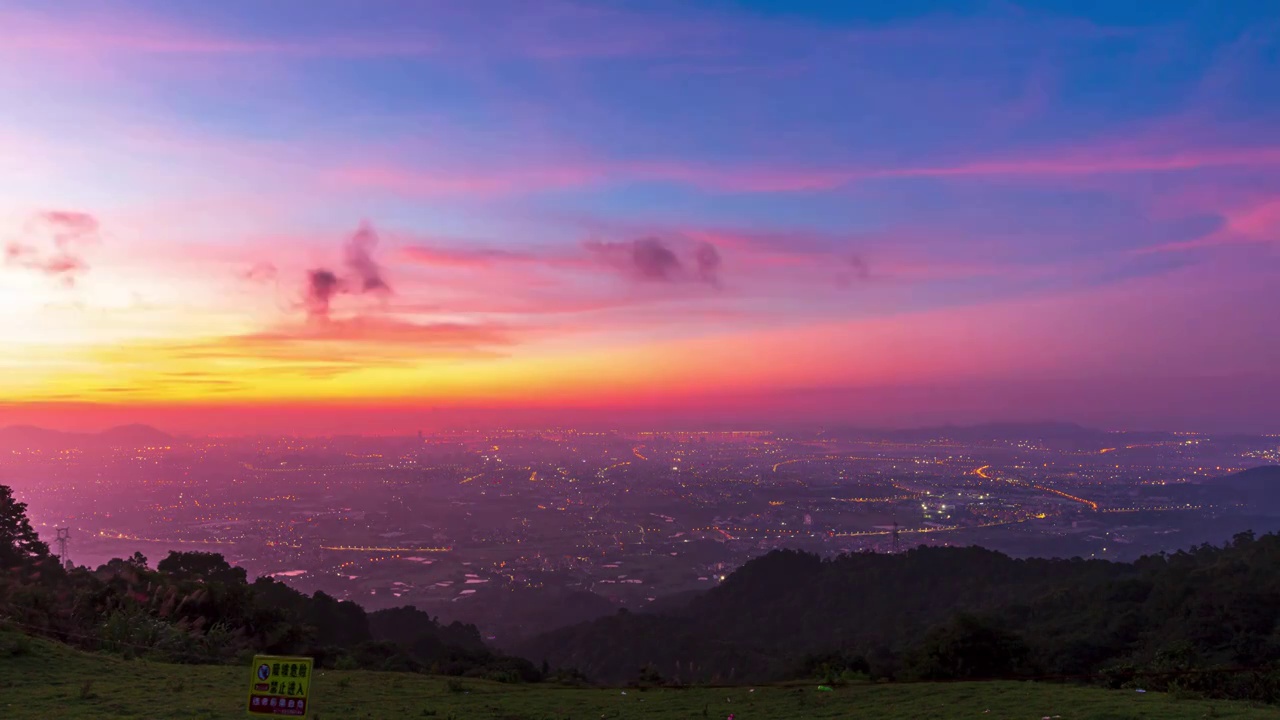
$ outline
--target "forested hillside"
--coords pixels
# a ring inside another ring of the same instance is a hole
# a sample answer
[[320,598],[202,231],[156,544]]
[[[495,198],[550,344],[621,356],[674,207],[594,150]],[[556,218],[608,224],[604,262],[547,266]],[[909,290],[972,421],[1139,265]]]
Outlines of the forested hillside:
[[1171,673],[1166,680],[1199,684],[1210,694],[1276,699],[1280,652],[1280,536],[1243,533],[1226,547],[1206,546],[1127,564],[1076,560],[1015,559],[979,548],[922,548],[899,555],[857,554],[826,560],[802,552],[778,551],[748,563],[723,583],[682,608],[661,614],[621,614],[544,635],[522,648],[526,656],[580,669],[593,678],[620,681],[644,672],[687,681],[777,679],[821,672],[850,672],[897,679],[1094,675],[1120,684],[1141,672]]
[[83,648],[182,663],[239,663],[254,653],[312,655],[320,667],[418,671],[513,681],[538,679],[542,673],[526,660],[499,655],[485,646],[475,625],[443,624],[411,606],[367,614],[360,606],[319,592],[310,597],[267,577],[248,582],[244,570],[230,565],[221,555],[197,552],[171,553],[152,569],[143,555],[111,561],[95,570],[62,568],[27,522],[24,504],[15,502],[8,487],[0,486],[0,587],[0,622],[25,632],[47,636]]

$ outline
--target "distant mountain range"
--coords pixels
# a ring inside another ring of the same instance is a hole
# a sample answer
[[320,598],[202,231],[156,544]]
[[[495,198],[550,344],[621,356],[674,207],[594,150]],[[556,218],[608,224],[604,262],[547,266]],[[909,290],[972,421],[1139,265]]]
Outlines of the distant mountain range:
[[937,441],[955,442],[974,445],[995,444],[1022,441],[1032,441],[1045,446],[1068,450],[1095,449],[1114,444],[1119,434],[1127,440],[1144,442],[1168,439],[1173,434],[1156,432],[1128,432],[1120,433],[1092,428],[1069,422],[1044,421],[1040,422],[997,422],[972,425],[950,425],[884,430],[852,429],[827,431],[827,436],[858,440],[891,440],[908,443],[925,443]]
[[17,425],[0,428],[0,450],[55,450],[77,448],[94,448],[117,447],[133,448],[170,444],[174,437],[149,425],[131,424],[111,428],[97,433],[81,433],[65,432],[25,425]]
[[[853,428],[829,430],[824,434],[828,437],[856,440],[893,440],[906,443],[952,442],[973,445],[1006,445],[1012,442],[1028,441],[1044,447],[1068,451],[1096,450],[1121,443],[1134,444],[1166,442],[1179,439],[1180,435],[1174,432],[1150,430],[1104,430],[1070,422],[1042,421],[1038,422],[996,422],[972,425],[946,425],[899,429],[857,429]],[[1245,434],[1214,434],[1214,440],[1226,442],[1258,440],[1257,436]]]
[[1067,422],[1028,422],[1024,423],[991,423],[969,426],[950,426],[928,427],[890,431],[889,436],[906,440],[922,440],[943,438],[967,442],[977,442],[1001,439],[1072,440],[1093,440],[1109,436],[1108,432]]

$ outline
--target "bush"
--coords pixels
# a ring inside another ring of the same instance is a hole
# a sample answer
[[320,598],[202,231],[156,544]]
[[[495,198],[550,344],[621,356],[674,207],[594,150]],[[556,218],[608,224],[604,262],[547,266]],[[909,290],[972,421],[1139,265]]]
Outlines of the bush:
[[551,683],[581,687],[586,686],[590,684],[589,680],[586,675],[576,669],[570,668],[561,668],[549,673],[544,677],[544,681]]
[[929,633],[911,656],[907,670],[912,677],[924,680],[980,679],[1007,678],[1025,670],[1029,653],[1029,649],[1021,637],[974,616],[961,614],[954,617],[952,622]]
[[847,669],[840,673],[838,678],[835,682],[838,684],[858,684],[870,682],[871,678],[869,673]]
[[29,655],[32,650],[32,644],[31,640],[28,636],[21,634],[4,634],[0,636],[0,657],[17,657]]

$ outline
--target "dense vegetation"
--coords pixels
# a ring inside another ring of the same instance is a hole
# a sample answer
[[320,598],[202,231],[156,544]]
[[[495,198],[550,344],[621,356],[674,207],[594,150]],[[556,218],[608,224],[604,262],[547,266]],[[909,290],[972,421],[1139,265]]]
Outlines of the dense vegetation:
[[539,679],[541,672],[526,660],[498,655],[485,646],[475,625],[445,624],[410,606],[368,614],[354,602],[340,601],[320,591],[310,597],[268,577],[248,583],[245,570],[231,566],[220,554],[173,551],[152,570],[142,555],[113,560],[95,570],[62,568],[29,526],[23,504],[15,502],[8,487],[0,486],[0,607],[0,624],[61,640],[79,647],[183,663],[245,662],[253,652],[312,655],[321,667],[416,671],[514,681]]
[[1204,546],[1172,554],[1146,557],[1132,564],[1079,560],[1015,559],[980,548],[920,548],[900,555],[854,554],[827,560],[802,552],[776,551],[747,564],[720,585],[681,608],[660,614],[621,614],[543,635],[523,648],[525,655],[576,667],[594,678],[617,681],[634,676],[639,666],[654,675],[685,681],[755,681],[809,675],[888,678],[899,680],[1082,676],[1116,685],[1132,683],[1275,702],[1280,694],[1280,536],[1243,533],[1225,547]]

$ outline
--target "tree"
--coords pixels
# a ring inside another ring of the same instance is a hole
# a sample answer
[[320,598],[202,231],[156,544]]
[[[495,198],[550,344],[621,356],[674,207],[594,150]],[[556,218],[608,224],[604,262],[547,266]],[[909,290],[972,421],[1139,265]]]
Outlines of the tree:
[[940,627],[928,634],[913,655],[911,669],[916,677],[927,680],[984,679],[1010,676],[1024,669],[1029,651],[1021,637],[975,616],[963,613],[956,615],[950,624]]
[[231,566],[220,553],[170,551],[169,555],[157,564],[158,571],[178,579],[196,579],[227,584],[246,584],[247,575],[244,569]]
[[26,515],[26,504],[15,500],[10,487],[0,484],[0,569],[42,561],[49,557],[49,550],[47,544],[41,541],[31,526]]
[[367,615],[359,605],[350,601],[340,601],[321,591],[317,591],[306,605],[302,617],[302,621],[316,629],[318,642],[325,645],[354,646],[371,639]]

